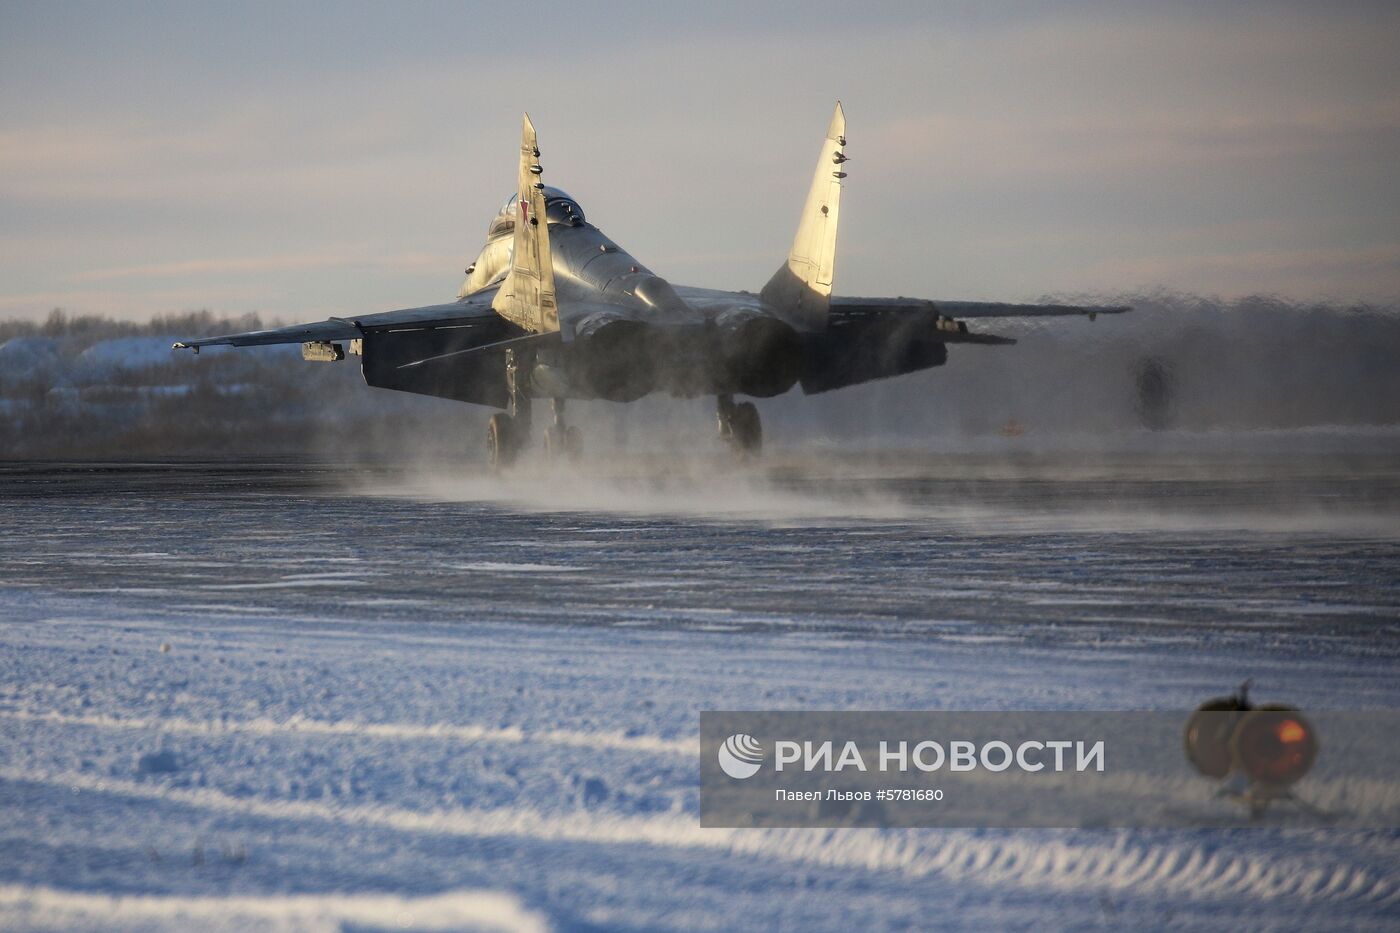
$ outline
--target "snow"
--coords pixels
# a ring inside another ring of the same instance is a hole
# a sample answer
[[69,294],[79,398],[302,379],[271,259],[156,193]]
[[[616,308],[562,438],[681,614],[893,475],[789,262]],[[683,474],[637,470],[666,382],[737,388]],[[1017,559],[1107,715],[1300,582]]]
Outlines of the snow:
[[0,344],[0,378],[11,379],[43,374],[58,364],[64,341],[48,337],[14,337]]
[[360,928],[368,924],[389,928],[455,931],[517,931],[523,933],[547,930],[547,924],[508,895],[489,891],[456,891],[434,896],[407,898],[393,896],[315,895],[272,897],[207,896],[203,897],[79,894],[47,887],[0,886],[0,911],[18,926],[55,929],[163,926],[186,929],[243,931],[253,927],[270,930],[343,930],[348,923]]
[[133,336],[100,341],[82,351],[75,360],[75,365],[80,372],[88,374],[110,374],[123,369],[144,369],[156,366],[168,365],[172,360],[172,345],[178,338],[174,336]]
[[[502,490],[412,478],[369,496],[356,478],[320,491],[222,468],[166,474],[135,468],[100,472],[52,496],[8,485],[0,572],[0,925],[6,927],[366,929],[639,929],[1217,926],[1386,928],[1400,909],[1400,831],[1316,826],[1293,816],[1250,830],[704,830],[698,825],[697,718],[701,709],[1185,709],[1254,677],[1256,696],[1318,710],[1400,708],[1400,532],[1388,477],[1320,521],[1306,502],[1232,503],[1217,482],[1151,483],[1140,501],[1115,490],[1118,529],[1062,506],[1049,512],[983,495],[976,522],[950,518],[926,485],[885,484],[877,510],[837,482],[809,481],[797,492],[760,473],[732,477],[756,503],[771,489],[777,505],[760,521],[700,508],[709,486],[683,491],[673,509],[552,509],[530,476]],[[1354,780],[1310,788],[1319,800],[1390,799],[1395,785]],[[1209,799],[1210,786],[1143,775],[1139,789],[1178,801]],[[582,491],[591,503],[627,499],[625,482]],[[1093,479],[1075,502],[1098,500]]]

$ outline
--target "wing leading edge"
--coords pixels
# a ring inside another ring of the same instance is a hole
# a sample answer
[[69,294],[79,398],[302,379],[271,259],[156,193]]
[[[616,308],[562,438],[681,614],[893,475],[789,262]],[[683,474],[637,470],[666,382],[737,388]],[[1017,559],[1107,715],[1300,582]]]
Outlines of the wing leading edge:
[[490,294],[444,304],[382,312],[354,318],[331,318],[325,321],[219,336],[186,340],[175,343],[173,349],[197,349],[207,346],[221,346],[246,347],[282,344],[349,340],[364,336],[368,332],[385,332],[407,329],[470,327],[499,320],[498,315],[490,308]]

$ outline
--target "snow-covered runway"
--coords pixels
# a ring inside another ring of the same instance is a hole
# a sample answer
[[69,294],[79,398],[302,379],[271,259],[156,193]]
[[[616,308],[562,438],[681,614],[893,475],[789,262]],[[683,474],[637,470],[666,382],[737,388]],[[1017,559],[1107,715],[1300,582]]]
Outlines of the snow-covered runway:
[[1074,474],[1032,466],[1011,475],[961,460],[811,467],[778,461],[758,472],[629,469],[588,485],[549,471],[510,483],[320,466],[11,467],[0,474],[5,521],[0,551],[0,911],[4,926],[505,929],[971,927],[1181,925],[1385,927],[1400,911],[1400,833],[1299,827],[1174,831],[715,830],[698,827],[696,739],[700,709],[1183,709],[1254,677],[1259,695],[1317,709],[1400,708],[1400,534],[1395,477],[1383,468],[1145,472],[1130,463]]

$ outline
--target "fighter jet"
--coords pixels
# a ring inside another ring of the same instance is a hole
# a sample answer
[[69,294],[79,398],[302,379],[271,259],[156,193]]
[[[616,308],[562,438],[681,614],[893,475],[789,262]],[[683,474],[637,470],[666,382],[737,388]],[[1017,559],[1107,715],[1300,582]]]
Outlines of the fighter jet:
[[763,444],[760,417],[754,403],[736,397],[771,398],[798,386],[811,395],[945,364],[948,344],[1010,345],[1013,339],[971,331],[964,319],[1117,313],[1128,308],[832,296],[839,212],[848,159],[845,119],[839,100],[824,138],[790,252],[770,280],[756,292],[677,286],[661,277],[589,222],[581,205],[561,189],[544,184],[537,134],[527,113],[523,119],[516,188],[489,224],[486,240],[454,302],[244,333],[177,342],[174,349],[301,343],[306,361],[338,361],[357,354],[368,385],[441,397],[502,409],[488,421],[486,445],[492,467],[508,466],[530,444],[533,400],[551,400],[553,418],[542,434],[546,457],[576,456],[581,449],[580,433],[566,421],[566,400],[587,398],[627,403],[657,392],[679,397],[715,396],[719,434],[742,456],[755,456]]

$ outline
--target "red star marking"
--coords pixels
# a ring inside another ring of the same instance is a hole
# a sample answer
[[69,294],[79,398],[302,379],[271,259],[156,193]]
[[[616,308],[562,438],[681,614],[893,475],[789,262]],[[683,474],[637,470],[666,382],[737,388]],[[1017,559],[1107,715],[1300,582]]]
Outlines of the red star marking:
[[528,222],[529,218],[529,203],[528,198],[519,198],[519,203],[523,222]]

